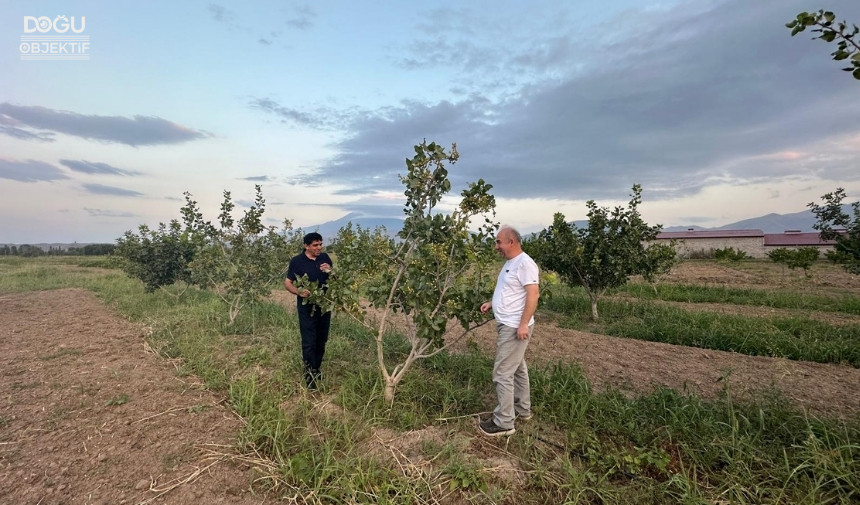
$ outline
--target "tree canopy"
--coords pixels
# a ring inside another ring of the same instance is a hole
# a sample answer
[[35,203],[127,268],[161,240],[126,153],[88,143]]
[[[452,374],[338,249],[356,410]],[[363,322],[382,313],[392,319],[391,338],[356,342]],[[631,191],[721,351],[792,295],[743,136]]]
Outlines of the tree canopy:
[[[439,204],[451,189],[448,167],[460,159],[455,143],[447,153],[441,145],[424,142],[414,147],[415,155],[406,161],[407,173],[399,177],[405,187],[404,224],[396,240],[389,240],[380,232],[349,226],[340,230],[336,240],[338,260],[326,290],[315,288],[309,300],[327,309],[341,309],[354,316],[376,334],[378,364],[385,383],[385,399],[393,401],[395,388],[415,361],[437,354],[489,319],[480,312],[480,305],[491,296],[494,278],[490,266],[494,261],[492,233],[498,228],[491,218],[495,215],[495,198],[489,193],[492,186],[481,179],[468,185],[461,193],[459,202],[448,212]],[[394,353],[387,352],[385,334],[393,327],[406,338],[410,349],[404,361],[391,365],[388,361]],[[360,296],[364,296],[377,314],[369,318],[360,308]],[[477,230],[470,229],[477,223]]]
[[854,202],[849,206],[852,210],[851,215],[846,212],[842,202],[847,197],[844,188],[837,188],[837,190],[822,196],[823,202],[822,206],[812,201],[808,206],[816,217],[817,221],[813,228],[819,231],[819,235],[822,240],[835,240],[834,250],[826,255],[830,260],[843,265],[846,270],[855,274],[860,274],[860,201]]
[[653,243],[662,226],[650,226],[642,218],[639,211],[642,189],[640,185],[636,184],[627,207],[618,206],[613,210],[599,206],[592,200],[587,201],[588,223],[585,228],[579,228],[573,223],[568,223],[562,213],[555,213],[553,224],[539,233],[536,238],[525,241],[524,248],[543,268],[557,272],[565,283],[584,287],[591,301],[592,319],[599,319],[597,303],[606,290],[619,287],[625,284],[632,275],[643,275],[647,280],[665,271],[675,262],[675,249],[670,245]]

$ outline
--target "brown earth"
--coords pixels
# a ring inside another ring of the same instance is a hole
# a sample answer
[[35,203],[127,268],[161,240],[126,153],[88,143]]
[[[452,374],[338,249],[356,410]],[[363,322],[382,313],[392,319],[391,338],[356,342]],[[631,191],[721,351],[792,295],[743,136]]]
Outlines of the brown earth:
[[170,362],[154,354],[145,343],[146,329],[120,318],[89,292],[77,288],[0,296],[0,390],[4,391],[0,417],[0,504],[166,504],[217,503],[248,504],[275,503],[250,491],[251,466],[243,464],[233,450],[242,421],[221,403],[223,398],[205,389],[192,377],[179,377]]
[[[0,295],[0,383],[4,396],[0,416],[0,504],[102,504],[275,503],[274,499],[252,489],[255,463],[235,453],[236,436],[243,422],[223,404],[223,397],[206,390],[194,377],[180,376],[171,362],[153,353],[145,343],[146,329],[121,318],[86,290],[62,290]],[[792,361],[622,339],[559,328],[541,314],[528,353],[531,362],[577,361],[597,388],[610,384],[629,392],[646,392],[659,385],[715,397],[728,380],[736,396],[777,388],[789,400],[815,413],[847,417],[860,413],[860,370],[847,366]],[[755,272],[724,271],[721,266],[705,265],[697,268],[681,265],[667,282],[695,282],[761,286],[761,277]],[[409,436],[380,432],[377,437],[400,466],[410,459]],[[844,276],[818,280],[819,285],[857,289],[857,277]],[[470,338],[489,351],[494,343],[494,330],[487,324]],[[746,309],[699,306],[699,310],[742,310]]]

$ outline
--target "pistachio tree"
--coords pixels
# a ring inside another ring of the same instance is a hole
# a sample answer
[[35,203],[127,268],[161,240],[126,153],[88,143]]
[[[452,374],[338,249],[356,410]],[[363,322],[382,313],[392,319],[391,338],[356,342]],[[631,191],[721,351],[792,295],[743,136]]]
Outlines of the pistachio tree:
[[810,278],[809,270],[818,259],[820,255],[820,251],[814,247],[800,247],[796,249],[790,249],[782,247],[767,252],[767,255],[774,263],[781,264],[792,270],[799,268],[803,269],[805,275]]
[[632,276],[639,275],[651,280],[657,274],[666,272],[674,263],[674,249],[666,245],[656,244],[647,247],[648,243],[653,242],[660,230],[662,225],[650,226],[642,219],[638,208],[642,201],[641,185],[633,185],[633,193],[627,207],[616,206],[612,211],[605,207],[599,207],[592,199],[586,203],[588,210],[588,225],[584,228],[579,228],[573,223],[568,223],[562,213],[555,213],[552,225],[538,233],[536,237],[525,241],[523,247],[543,269],[555,271],[567,285],[583,287],[590,298],[592,320],[599,320],[598,300],[607,290],[623,286]]
[[[492,236],[498,226],[493,220],[495,213],[495,198],[489,193],[492,186],[481,179],[468,185],[461,193],[459,203],[450,211],[444,209],[442,199],[452,189],[447,166],[453,165],[459,158],[455,143],[448,153],[440,144],[424,142],[415,146],[415,155],[406,161],[407,174],[399,176],[405,188],[404,224],[395,240],[389,240],[380,233],[349,227],[341,230],[336,240],[338,260],[326,290],[314,289],[309,300],[328,310],[337,309],[348,312],[375,333],[378,366],[385,385],[384,398],[393,402],[396,387],[416,361],[433,356],[448,348],[472,330],[488,322],[487,316],[479,312],[480,304],[491,296],[494,278],[491,265],[495,260]],[[394,359],[385,337],[392,328],[406,339],[410,350],[402,360]],[[360,306],[363,296],[372,314]]]
[[145,224],[140,225],[137,232],[127,231],[118,239],[114,255],[122,269],[131,277],[142,281],[146,292],[151,293],[157,289],[172,286],[178,283],[184,285],[178,296],[182,295],[187,287],[196,283],[190,265],[199,251],[207,244],[215,230],[210,223],[204,221],[197,202],[193,200],[190,193],[184,192],[185,204],[181,209],[182,221],[174,219],[167,224],[161,223],[154,229]]
[[835,240],[834,250],[827,253],[827,258],[836,263],[841,264],[849,273],[860,274],[860,201],[854,202],[850,205],[851,213],[846,212],[846,206],[842,203],[846,196],[845,190],[837,187],[836,191],[828,193],[822,196],[823,204],[820,205],[814,202],[808,203],[809,207],[817,219],[814,229],[819,230],[819,235],[822,240]]
[[234,205],[229,191],[225,191],[217,226],[206,220],[190,193],[184,193],[186,203],[181,209],[182,221],[175,219],[154,229],[142,224],[137,233],[128,231],[119,239],[115,253],[124,271],[129,275],[142,281],[147,292],[178,283],[210,290],[217,295],[227,304],[229,321],[233,323],[242,308],[258,302],[269,294],[274,286],[278,285],[291,256],[301,249],[300,231],[293,231],[289,220],[285,220],[282,228],[264,225],[262,220],[265,209],[265,202],[258,184],[254,204],[236,221],[232,216]]
[[[197,244],[197,253],[189,266],[192,273],[192,282],[200,287],[211,289],[228,305],[229,320],[232,325],[242,308],[258,303],[267,296],[283,277],[284,271],[291,257],[300,249],[301,237],[300,231],[293,231],[290,220],[284,220],[282,228],[264,225],[265,200],[262,194],[261,187],[257,184],[255,201],[238,220],[232,216],[235,206],[229,191],[224,191],[217,227],[203,220],[202,215],[187,204],[182,210],[188,228],[204,231],[203,239]],[[187,202],[191,202],[190,195],[186,195]]]
[[169,224],[161,223],[154,229],[144,224],[139,226],[137,232],[127,231],[117,241],[114,257],[123,271],[130,277],[143,281],[145,291],[151,293],[158,289],[173,285],[178,282],[184,282],[186,286],[191,283],[191,271],[189,267],[196,251],[192,238],[177,220],[172,220]]

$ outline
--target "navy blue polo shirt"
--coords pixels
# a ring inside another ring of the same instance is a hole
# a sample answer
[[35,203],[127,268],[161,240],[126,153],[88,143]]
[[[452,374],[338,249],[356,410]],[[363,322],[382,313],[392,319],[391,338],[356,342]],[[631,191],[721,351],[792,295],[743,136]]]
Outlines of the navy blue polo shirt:
[[[325,263],[333,266],[333,262],[326,252],[322,252],[315,260],[310,258],[303,252],[291,258],[286,277],[294,282],[303,275],[307,275],[308,279],[316,282],[320,285],[325,285],[329,277],[329,274],[321,271],[319,266]],[[301,306],[301,297],[297,297],[297,300]]]

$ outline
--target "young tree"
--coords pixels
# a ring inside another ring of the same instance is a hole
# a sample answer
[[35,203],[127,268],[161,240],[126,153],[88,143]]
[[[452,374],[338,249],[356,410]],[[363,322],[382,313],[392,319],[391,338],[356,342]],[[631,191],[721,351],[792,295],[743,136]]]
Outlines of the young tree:
[[588,224],[586,228],[578,228],[575,224],[566,222],[564,214],[555,213],[553,224],[539,233],[537,237],[526,241],[524,248],[542,268],[557,272],[566,284],[584,286],[591,302],[592,320],[599,320],[597,301],[607,290],[624,285],[632,275],[642,275],[647,278],[669,263],[657,260],[667,252],[663,249],[655,249],[650,257],[645,244],[654,241],[662,226],[650,226],[642,220],[638,208],[641,203],[641,186],[636,183],[627,208],[617,207],[610,212],[608,208],[600,208],[593,200],[587,201],[588,215]]
[[650,284],[656,295],[657,291],[656,282],[663,276],[669,273],[674,266],[679,262],[674,240],[671,244],[653,243],[646,245],[644,263],[641,269],[641,274],[644,280]]
[[225,191],[217,228],[204,220],[190,197],[186,192],[186,205],[182,210],[187,228],[194,231],[197,253],[189,265],[192,273],[192,282],[204,288],[212,289],[228,306],[229,321],[232,325],[242,308],[257,303],[270,294],[277,281],[281,279],[292,255],[300,249],[301,239],[300,232],[292,232],[291,221],[285,220],[282,229],[263,226],[262,219],[265,209],[265,201],[262,195],[261,187],[257,184],[255,202],[237,222],[232,216],[234,205],[229,191]]
[[282,230],[261,224],[266,204],[260,188],[257,184],[255,204],[236,222],[231,215],[234,208],[230,193],[225,190],[217,227],[206,221],[189,192],[184,193],[186,203],[181,209],[183,224],[173,219],[168,226],[162,223],[155,231],[141,224],[138,234],[128,231],[119,239],[115,252],[124,271],[129,275],[143,281],[147,292],[179,282],[212,290],[228,305],[229,320],[232,324],[242,308],[260,301],[277,285],[291,256],[301,248],[300,232],[292,232],[291,223],[286,219]]
[[860,31],[857,25],[849,25],[844,21],[835,24],[836,15],[829,11],[820,10],[816,13],[802,12],[797,15],[795,19],[785,25],[790,29],[792,36],[802,32],[808,27],[817,27],[810,31],[818,34],[815,38],[830,42],[838,41],[836,50],[831,54],[834,60],[839,61],[849,59],[851,66],[842,69],[852,73],[855,79],[860,79],[860,46],[855,38]]
[[844,188],[838,188],[835,192],[828,193],[822,196],[825,204],[819,205],[814,202],[809,203],[808,206],[816,217],[817,221],[813,228],[820,231],[819,235],[822,240],[835,240],[834,252],[826,256],[836,263],[841,263],[846,270],[855,274],[860,274],[860,201],[851,203],[853,217],[845,212],[842,202],[846,196]]
[[768,252],[767,256],[775,263],[786,265],[791,270],[798,268],[802,268],[806,276],[809,277],[809,269],[820,256],[820,251],[814,247],[802,247],[793,250],[782,247]]
[[[387,240],[377,231],[375,235],[366,230],[342,229],[337,238],[337,262],[326,290],[314,289],[308,301],[327,309],[342,309],[355,316],[376,334],[377,360],[385,384],[384,399],[393,401],[396,387],[416,360],[430,357],[448,348],[467,333],[488,321],[478,307],[491,296],[494,278],[490,266],[494,261],[492,235],[497,226],[489,217],[494,215],[495,199],[489,192],[492,186],[480,179],[461,192],[461,199],[456,209],[447,214],[439,210],[440,199],[452,189],[446,166],[454,164],[459,158],[455,143],[447,154],[441,145],[425,142],[415,146],[415,157],[406,160],[407,175],[399,177],[406,188],[405,221],[396,241]],[[384,337],[395,316],[403,321],[396,327],[405,334],[410,350],[403,361],[392,365]],[[377,319],[365,318],[358,307],[361,284],[370,305],[380,313]],[[472,221],[484,218],[477,231],[469,232]]]
[[156,229],[151,229],[146,225],[140,225],[137,233],[128,230],[118,239],[114,253],[121,268],[128,276],[142,281],[146,292],[150,293],[159,288],[172,285],[178,281],[191,282],[191,273],[189,265],[195,255],[195,248],[188,235],[177,220],[173,220],[168,224],[160,223]]
[[717,248],[713,250],[713,257],[718,261],[736,263],[750,258],[749,254],[740,249],[736,249],[733,247],[727,247],[725,248]]

